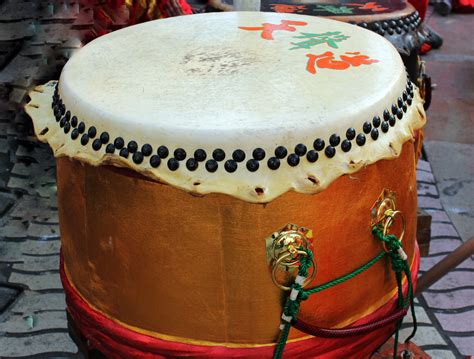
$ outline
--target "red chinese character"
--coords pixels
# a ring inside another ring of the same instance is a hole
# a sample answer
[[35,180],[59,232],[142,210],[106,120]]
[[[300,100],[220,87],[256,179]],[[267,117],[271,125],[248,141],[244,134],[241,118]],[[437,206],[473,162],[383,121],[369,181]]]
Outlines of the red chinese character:
[[307,71],[313,74],[316,74],[316,65],[320,68],[327,68],[337,70],[344,70],[350,67],[350,64],[342,61],[335,60],[333,52],[329,51],[319,55],[309,54],[305,55],[309,58],[307,65]]
[[305,10],[307,6],[303,5],[298,5],[278,4],[272,4],[271,6],[274,11],[278,13],[290,13],[301,12]]
[[354,55],[353,56],[349,56],[343,55],[340,56],[341,60],[342,60],[348,63],[352,66],[357,67],[361,65],[370,65],[370,64],[379,62],[380,61],[374,59],[370,59],[369,56],[365,55],[360,55],[360,52],[346,52],[346,54],[350,55]]
[[378,62],[378,60],[372,59],[365,55],[362,55],[358,52],[347,52],[345,53],[352,56],[342,55],[340,57],[341,60],[336,60],[333,52],[329,51],[319,55],[307,54],[308,60],[306,70],[312,74],[316,74],[316,67],[320,68],[324,68],[336,70],[346,70],[352,66],[357,67],[361,65],[369,65]]
[[349,5],[357,7],[361,10],[372,10],[372,12],[378,12],[386,10],[388,10],[388,8],[385,8],[379,5],[375,2],[368,2],[364,4],[350,3],[352,4],[346,4]]
[[300,21],[281,20],[281,24],[277,24],[263,23],[261,27],[239,27],[240,29],[250,31],[258,31],[262,30],[261,37],[267,40],[273,40],[273,31],[280,30],[294,32],[296,31],[296,28],[289,25],[300,26],[304,26],[308,23]]

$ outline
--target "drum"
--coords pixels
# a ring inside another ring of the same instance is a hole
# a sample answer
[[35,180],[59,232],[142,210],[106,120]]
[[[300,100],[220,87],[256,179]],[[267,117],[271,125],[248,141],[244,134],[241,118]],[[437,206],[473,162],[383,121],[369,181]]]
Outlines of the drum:
[[[370,31],[341,22],[302,15],[255,12],[227,12],[172,18],[137,25],[100,37],[82,48],[66,65],[59,80],[36,88],[27,107],[39,139],[49,143],[57,159],[58,196],[62,247],[61,273],[72,323],[86,340],[89,349],[97,349],[110,357],[271,357],[279,337],[282,311],[289,294],[285,287],[292,287],[305,262],[309,266],[304,285],[307,289],[345,276],[341,282],[302,301],[297,322],[332,329],[351,327],[389,318],[397,304],[397,281],[380,238],[403,237],[404,262],[416,278],[418,258],[415,242],[417,200],[413,134],[424,125],[425,116],[418,89],[409,80],[397,50],[387,41]],[[285,352],[292,357],[370,354],[394,331],[395,322],[390,321],[352,337],[314,337],[305,330],[291,329]],[[381,222],[383,230],[377,239],[373,231]],[[407,288],[409,275],[398,284]]]
[[431,80],[425,73],[424,63],[419,56],[420,49],[425,40],[424,32],[420,16],[413,6],[404,0],[380,0],[375,2],[344,0],[221,0],[210,0],[207,7],[206,12],[244,10],[312,15],[325,17],[354,24],[373,31],[383,36],[395,46],[401,55],[411,79],[420,89],[422,97],[425,101],[425,110],[429,107],[431,100]]

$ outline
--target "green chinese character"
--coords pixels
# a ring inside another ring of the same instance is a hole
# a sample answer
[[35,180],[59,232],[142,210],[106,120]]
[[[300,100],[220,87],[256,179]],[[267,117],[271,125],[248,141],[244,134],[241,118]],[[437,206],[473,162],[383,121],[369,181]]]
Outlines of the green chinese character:
[[296,36],[293,38],[304,39],[308,39],[305,41],[294,43],[292,42],[291,44],[296,46],[289,49],[291,50],[304,48],[305,49],[309,49],[313,46],[326,43],[328,45],[333,48],[338,48],[337,43],[349,38],[349,36],[344,35],[339,31],[335,32],[328,32],[320,34],[308,33],[301,33],[302,36]]
[[337,7],[337,6],[328,5],[324,5],[320,4],[321,5],[317,5],[317,9],[315,10],[318,10],[340,15],[343,14],[352,14],[353,12],[353,8],[351,8],[344,6]]

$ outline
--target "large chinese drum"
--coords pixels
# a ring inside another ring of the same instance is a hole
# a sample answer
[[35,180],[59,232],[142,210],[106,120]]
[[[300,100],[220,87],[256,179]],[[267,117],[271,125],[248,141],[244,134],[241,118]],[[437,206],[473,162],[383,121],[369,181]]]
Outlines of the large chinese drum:
[[[372,32],[337,21],[298,15],[252,12],[207,14],[159,20],[114,32],[89,43],[66,64],[59,81],[40,86],[32,94],[27,110],[33,118],[37,136],[50,144],[57,158],[58,195],[63,259],[61,270],[71,322],[90,348],[98,349],[109,357],[271,357],[280,332],[281,313],[288,293],[279,287],[294,280],[296,272],[275,268],[271,242],[283,228],[312,229],[313,279],[308,287],[331,281],[353,271],[383,251],[383,244],[370,232],[374,206],[383,192],[395,195],[397,210],[405,219],[403,246],[413,277],[417,271],[417,253],[415,248],[416,192],[413,133],[425,123],[424,113],[418,90],[408,79],[398,52],[388,41]],[[369,355],[394,332],[395,322],[379,323],[394,311],[398,287],[389,260],[385,257],[363,272],[302,302],[298,317],[304,323],[334,329],[377,321],[375,328],[361,335],[339,338],[316,337],[292,328],[285,351],[289,357]],[[390,232],[400,234],[395,225]]]

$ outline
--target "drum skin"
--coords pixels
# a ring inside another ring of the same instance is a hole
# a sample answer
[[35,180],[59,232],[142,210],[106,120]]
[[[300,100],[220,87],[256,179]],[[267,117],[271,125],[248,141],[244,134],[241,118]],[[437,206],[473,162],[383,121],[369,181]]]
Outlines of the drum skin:
[[[265,238],[289,222],[313,229],[315,258],[318,268],[313,285],[321,284],[350,272],[380,253],[382,246],[372,235],[370,229],[370,209],[384,189],[396,191],[398,207],[405,215],[407,228],[403,245],[411,263],[414,250],[417,202],[413,142],[406,142],[398,159],[381,160],[353,174],[340,177],[324,191],[315,195],[288,192],[268,204],[252,204],[226,195],[214,194],[199,196],[147,179],[131,171],[107,166],[93,167],[65,157],[57,158],[58,193],[62,246],[65,269],[70,283],[90,306],[129,329],[156,337],[175,341],[210,345],[218,343],[230,346],[251,346],[268,344],[276,341],[282,307],[287,294],[273,285],[266,255]],[[302,304],[300,318],[321,327],[338,327],[345,326],[381,307],[395,294],[396,283],[389,262],[382,260],[365,272],[350,280],[313,296]],[[308,336],[293,329],[290,334],[291,341]]]

